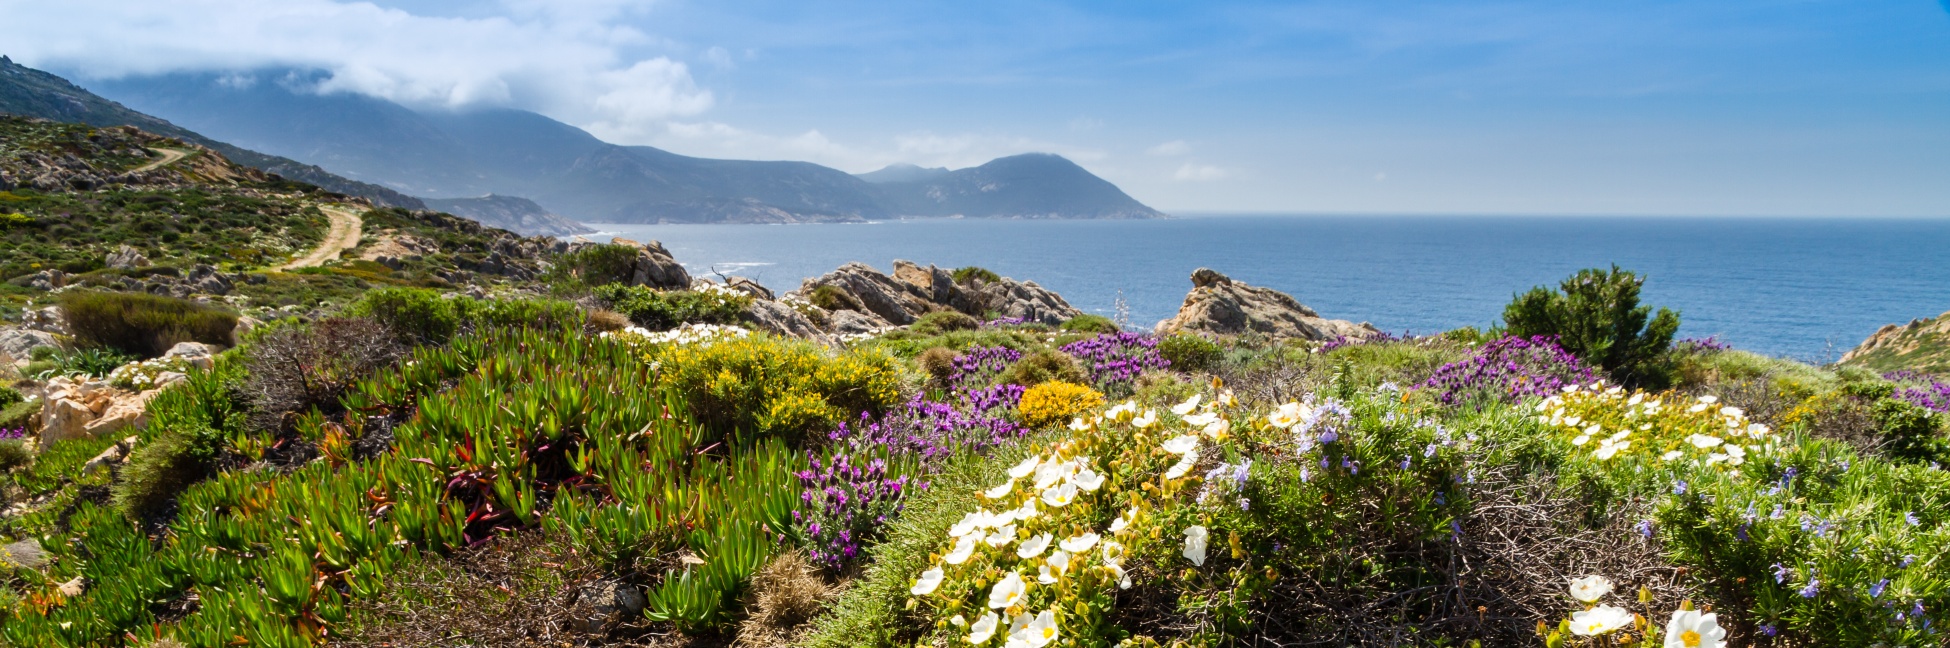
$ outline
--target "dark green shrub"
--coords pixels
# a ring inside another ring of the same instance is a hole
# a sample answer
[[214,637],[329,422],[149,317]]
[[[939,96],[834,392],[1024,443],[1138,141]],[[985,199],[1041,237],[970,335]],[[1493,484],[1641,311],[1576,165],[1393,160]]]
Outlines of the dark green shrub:
[[1527,337],[1541,335],[1558,336],[1560,345],[1580,358],[1605,370],[1617,384],[1661,389],[1670,382],[1670,367],[1665,357],[1680,322],[1679,314],[1661,307],[1654,316],[1651,306],[1639,306],[1639,292],[1644,280],[1613,265],[1610,271],[1588,268],[1563,281],[1558,292],[1539,286],[1517,297],[1505,309],[1504,318],[1510,335]]
[[595,296],[639,325],[652,330],[665,330],[692,323],[729,324],[737,322],[752,300],[750,296],[731,290],[663,291],[648,287],[619,284],[609,284],[596,288]]
[[1015,364],[1001,377],[1000,382],[1017,384],[1027,388],[1047,382],[1056,381],[1078,384],[1085,384],[1089,382],[1088,376],[1075,358],[1059,351],[1051,350],[1043,350],[1025,356]]
[[1895,392],[1896,384],[1876,378],[1869,380],[1847,382],[1843,384],[1841,389],[1842,393],[1848,396],[1868,401],[1888,398]]
[[631,246],[616,244],[604,244],[582,248],[561,257],[555,266],[558,272],[579,282],[584,286],[591,287],[631,280],[639,250]]
[[453,299],[444,299],[434,290],[406,288],[385,288],[372,291],[346,311],[356,317],[369,317],[384,325],[404,341],[413,344],[440,344],[450,339],[459,331],[461,323],[461,309]]
[[1928,463],[1950,460],[1950,444],[1939,433],[1938,418],[1928,410],[1904,401],[1884,398],[1871,408],[1871,417],[1876,423],[1885,446],[1885,452],[1892,458]]
[[339,410],[339,399],[357,382],[402,359],[407,350],[388,327],[370,318],[329,318],[308,326],[286,326],[257,339],[244,350],[244,361],[248,369],[246,388],[255,406],[253,426],[264,431],[285,429],[289,415],[317,408],[328,414]]
[[1112,320],[1104,316],[1089,314],[1082,314],[1063,322],[1060,326],[1061,330],[1084,333],[1098,334],[1119,332],[1122,330]]
[[8,407],[26,400],[17,390],[8,387],[0,387],[0,410],[4,410]]
[[966,266],[952,271],[952,279],[959,284],[965,284],[977,281],[989,283],[999,282],[1001,278],[997,273],[978,266]]
[[843,290],[831,285],[822,285],[813,289],[808,296],[808,301],[819,308],[829,311],[848,310],[863,310],[863,306],[855,297]]
[[968,315],[954,311],[938,311],[922,315],[910,328],[915,331],[927,335],[938,335],[946,332],[975,330],[980,327],[980,322]]
[[193,373],[188,380],[157,395],[149,406],[151,421],[144,431],[147,438],[136,446],[109,493],[115,506],[133,517],[153,515],[189,486],[211,475],[229,439],[244,433],[250,412],[243,386],[241,365],[223,356],[213,371]]
[[1224,350],[1215,342],[1195,334],[1179,333],[1160,340],[1157,348],[1161,356],[1169,362],[1171,369],[1187,372],[1210,371],[1217,367],[1224,357]]
[[71,350],[58,350],[47,359],[30,365],[30,373],[40,380],[47,380],[55,377],[79,375],[94,377],[106,377],[118,367],[139,359],[137,356],[113,348],[91,347]]
[[584,325],[585,315],[574,303],[559,300],[523,299],[489,299],[485,300],[461,299],[456,300],[463,326],[477,328],[527,328],[541,330],[579,329]]
[[0,409],[0,430],[26,429],[37,420],[40,412],[40,403],[36,401],[22,401]]
[[189,341],[230,346],[237,319],[235,314],[211,306],[165,296],[139,293],[104,292],[74,292],[61,295],[61,308],[68,327],[82,347],[109,347],[145,357],[158,357],[177,343]]

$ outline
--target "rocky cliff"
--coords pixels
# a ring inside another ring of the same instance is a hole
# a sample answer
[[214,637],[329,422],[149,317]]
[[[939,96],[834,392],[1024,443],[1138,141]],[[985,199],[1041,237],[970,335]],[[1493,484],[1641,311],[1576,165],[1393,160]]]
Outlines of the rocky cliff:
[[1226,335],[1258,334],[1276,338],[1296,338],[1321,341],[1343,336],[1360,336],[1379,332],[1369,324],[1324,318],[1289,295],[1268,288],[1251,286],[1210,269],[1200,268],[1191,275],[1193,286],[1176,317],[1158,323],[1156,330],[1160,335],[1182,331]]
[[1885,325],[1856,347],[1842,356],[1840,363],[1864,367],[1880,371],[1908,370],[1935,373],[1950,372],[1950,312],[1946,312],[1934,318],[1913,320],[1905,325],[1891,324]]

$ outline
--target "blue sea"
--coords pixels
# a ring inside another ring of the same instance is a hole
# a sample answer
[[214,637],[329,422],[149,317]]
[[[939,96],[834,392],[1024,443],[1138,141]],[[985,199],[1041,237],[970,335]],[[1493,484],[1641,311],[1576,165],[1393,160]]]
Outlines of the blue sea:
[[1113,315],[1120,295],[1135,326],[1147,327],[1177,312],[1196,268],[1211,267],[1240,281],[1277,288],[1331,318],[1366,321],[1391,332],[1428,333],[1469,325],[1490,326],[1517,291],[1556,282],[1582,268],[1617,265],[1645,276],[1644,302],[1680,311],[1683,337],[1716,337],[1739,348],[1809,361],[1830,362],[1881,326],[1950,311],[1950,219],[1213,215],[1142,221],[1033,221],[937,219],[813,225],[592,225],[602,236],[662,241],[694,275],[743,275],[782,292],[851,260],[889,271],[895,258],[948,267],[978,265],[1055,290],[1083,311]]

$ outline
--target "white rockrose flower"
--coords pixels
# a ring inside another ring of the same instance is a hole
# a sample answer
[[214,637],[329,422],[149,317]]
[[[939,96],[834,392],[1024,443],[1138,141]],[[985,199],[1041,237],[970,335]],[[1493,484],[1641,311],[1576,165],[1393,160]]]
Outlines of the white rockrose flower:
[[1569,591],[1573,598],[1586,603],[1594,603],[1613,590],[1613,583],[1601,575],[1592,575],[1575,579],[1570,582]]
[[988,600],[988,607],[992,609],[1006,609],[1019,603],[1026,593],[1027,584],[1018,573],[1011,572],[992,587]]
[[915,585],[911,586],[910,593],[916,596],[923,596],[933,593],[940,585],[944,579],[944,571],[937,567],[925,571],[921,574]]
[[1571,629],[1574,634],[1581,636],[1597,636],[1607,634],[1631,625],[1634,619],[1633,615],[1625,609],[1609,605],[1601,605],[1592,609],[1576,611],[1571,616]]
[[1184,530],[1185,539],[1182,555],[1193,562],[1197,566],[1202,566],[1206,558],[1208,535],[1208,529],[1201,525],[1195,525]]
[[1716,614],[1710,613],[1702,614],[1696,610],[1675,610],[1667,626],[1664,643],[1665,648],[1724,648],[1726,631],[1717,624]]

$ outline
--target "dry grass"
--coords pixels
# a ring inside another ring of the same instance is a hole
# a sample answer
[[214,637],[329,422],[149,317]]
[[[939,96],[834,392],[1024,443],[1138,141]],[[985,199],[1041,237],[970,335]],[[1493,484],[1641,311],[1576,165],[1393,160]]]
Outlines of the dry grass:
[[778,556],[754,574],[747,603],[749,617],[740,625],[735,646],[742,648],[787,648],[805,628],[806,624],[823,609],[833,592],[823,580],[818,569],[800,551],[789,551]]

